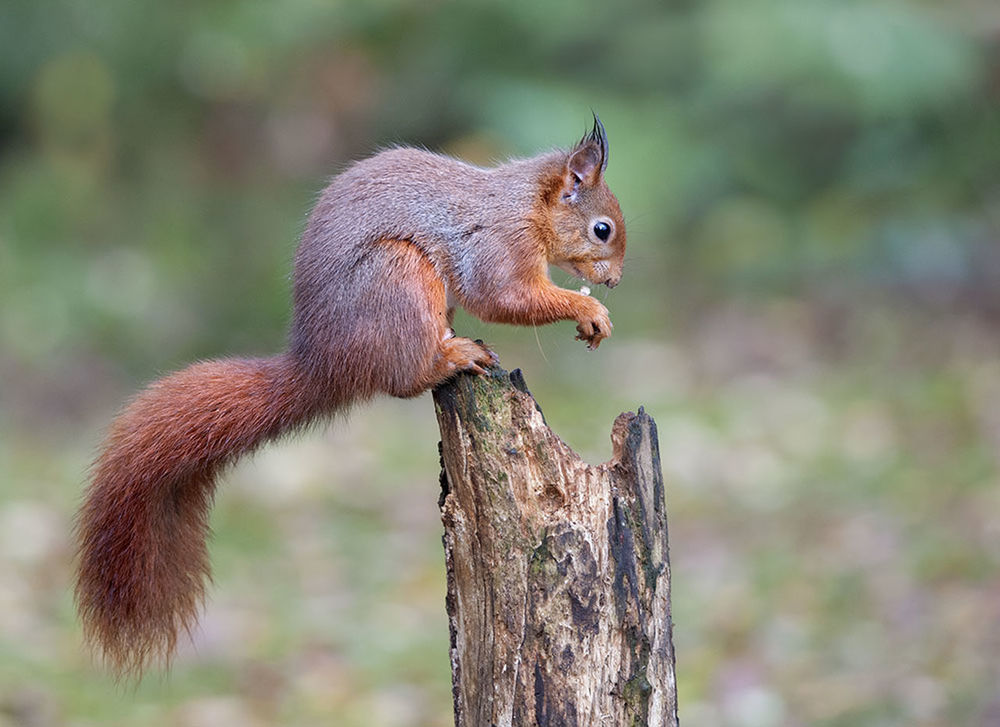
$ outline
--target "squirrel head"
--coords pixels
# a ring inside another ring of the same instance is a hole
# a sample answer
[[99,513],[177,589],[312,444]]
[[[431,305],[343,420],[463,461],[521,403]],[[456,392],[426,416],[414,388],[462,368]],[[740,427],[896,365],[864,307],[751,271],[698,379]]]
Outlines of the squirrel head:
[[604,127],[595,112],[593,129],[582,138],[568,154],[558,182],[558,192],[547,207],[554,236],[549,246],[548,261],[575,276],[595,284],[604,284],[610,287],[616,286],[622,276],[626,238],[625,225],[618,201],[605,182],[604,175],[608,159],[608,141]]

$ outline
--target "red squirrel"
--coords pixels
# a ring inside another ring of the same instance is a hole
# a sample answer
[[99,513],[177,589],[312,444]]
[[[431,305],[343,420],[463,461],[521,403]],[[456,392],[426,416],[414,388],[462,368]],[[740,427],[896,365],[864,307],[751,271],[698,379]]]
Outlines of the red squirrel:
[[593,350],[613,331],[607,308],[589,295],[559,288],[549,279],[548,266],[553,264],[593,284],[617,285],[622,275],[626,237],[620,205],[604,180],[609,148],[605,130],[595,113],[593,129],[573,147],[485,169],[424,150],[394,147],[352,165],[329,183],[309,217],[294,262],[294,313],[288,350],[271,358],[232,358],[197,363],[150,384],[114,420],[96,463],[77,522],[79,553],[75,595],[86,637],[118,675],[139,675],[152,660],[169,661],[179,634],[194,627],[210,573],[206,544],[216,477],[226,466],[263,443],[381,393],[412,398],[464,370],[481,374],[496,358],[482,343],[454,335],[451,326],[456,304],[484,321],[531,325],[574,319],[580,339]]

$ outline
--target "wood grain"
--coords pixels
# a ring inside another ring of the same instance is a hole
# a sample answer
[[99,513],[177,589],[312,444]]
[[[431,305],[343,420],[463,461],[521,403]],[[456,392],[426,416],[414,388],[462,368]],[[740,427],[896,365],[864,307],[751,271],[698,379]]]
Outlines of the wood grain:
[[434,399],[441,433],[442,497],[455,716],[458,727],[508,726],[677,725],[677,715],[670,607],[670,574],[666,509],[655,422],[644,412],[620,414],[612,426],[613,459],[597,466],[588,465],[548,428],[519,371],[508,373],[496,367],[486,376],[461,375],[435,390]]

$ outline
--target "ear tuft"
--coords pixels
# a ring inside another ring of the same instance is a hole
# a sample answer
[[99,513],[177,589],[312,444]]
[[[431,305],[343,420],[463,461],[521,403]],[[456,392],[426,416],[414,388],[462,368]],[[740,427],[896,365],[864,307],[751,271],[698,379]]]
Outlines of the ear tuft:
[[605,128],[595,111],[592,111],[594,125],[591,131],[581,139],[581,144],[586,143],[596,146],[600,150],[601,166],[602,173],[606,170],[609,153],[609,148],[607,136]]
[[567,171],[585,186],[591,186],[596,183],[606,169],[608,158],[608,142],[605,129],[597,114],[592,112],[594,121],[593,129],[584,135],[576,145],[571,153],[567,163]]

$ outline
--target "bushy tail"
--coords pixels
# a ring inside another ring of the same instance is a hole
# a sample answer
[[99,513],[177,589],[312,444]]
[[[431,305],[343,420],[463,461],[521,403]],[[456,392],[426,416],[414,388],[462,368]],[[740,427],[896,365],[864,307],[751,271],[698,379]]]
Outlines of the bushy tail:
[[209,514],[217,474],[226,465],[263,442],[306,423],[320,412],[319,393],[299,373],[287,355],[266,359],[234,359],[199,363],[153,383],[124,410],[114,423],[93,471],[93,478],[77,520],[79,552],[76,597],[87,640],[100,651],[117,674],[136,677],[154,659],[170,660],[179,632],[194,626],[210,572],[206,548]]

